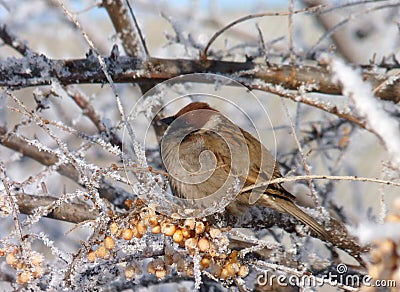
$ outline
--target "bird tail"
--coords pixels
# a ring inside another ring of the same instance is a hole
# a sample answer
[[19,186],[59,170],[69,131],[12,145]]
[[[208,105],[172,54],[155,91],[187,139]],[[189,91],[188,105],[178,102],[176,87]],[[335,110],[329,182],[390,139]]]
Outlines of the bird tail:
[[321,239],[326,241],[330,241],[331,237],[329,233],[325,229],[325,228],[309,215],[300,209],[293,201],[295,197],[281,186],[276,184],[268,187],[267,191],[255,189],[251,191],[256,194],[261,194],[260,204],[266,207],[271,208],[279,212],[283,213],[287,213],[294,217],[300,221],[304,224],[310,227],[311,231]]
[[325,229],[325,228],[309,215],[303,211],[291,201],[282,199],[285,201],[280,204],[280,207],[287,213],[291,215],[299,220],[304,224],[310,227],[313,232],[319,237],[324,240],[329,241],[331,236],[329,234]]

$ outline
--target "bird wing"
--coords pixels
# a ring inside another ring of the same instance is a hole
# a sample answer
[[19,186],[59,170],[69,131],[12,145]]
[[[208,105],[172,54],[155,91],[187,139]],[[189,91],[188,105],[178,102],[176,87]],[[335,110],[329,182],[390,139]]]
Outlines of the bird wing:
[[[246,140],[250,155],[251,164],[250,167],[249,172],[246,178],[246,186],[261,184],[269,181],[273,179],[282,177],[279,167],[279,165],[275,158],[266,147],[261,144],[256,138],[246,131],[242,130],[242,133]],[[295,196],[286,191],[280,184],[276,183],[264,186],[259,189],[250,200],[252,204],[260,198],[260,192],[275,196],[278,196],[291,201],[295,200]]]
[[[272,178],[277,178],[282,176],[280,172],[279,167],[275,159],[269,151],[253,136],[249,133],[241,129],[239,134],[236,126],[232,126],[226,122],[218,128],[218,131],[200,130],[198,132],[201,136],[204,142],[204,149],[212,151],[216,158],[218,166],[222,168],[228,177],[230,173],[237,176],[242,182],[244,187],[260,184],[267,182]],[[249,198],[251,204],[253,204],[265,193],[292,201],[296,198],[284,189],[280,184],[272,184],[253,189]]]

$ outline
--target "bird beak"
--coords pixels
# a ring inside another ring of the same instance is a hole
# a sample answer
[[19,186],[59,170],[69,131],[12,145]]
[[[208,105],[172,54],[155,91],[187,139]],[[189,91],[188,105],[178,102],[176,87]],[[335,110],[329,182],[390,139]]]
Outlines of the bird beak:
[[176,119],[172,116],[168,117],[161,119],[161,122],[167,125],[169,125]]

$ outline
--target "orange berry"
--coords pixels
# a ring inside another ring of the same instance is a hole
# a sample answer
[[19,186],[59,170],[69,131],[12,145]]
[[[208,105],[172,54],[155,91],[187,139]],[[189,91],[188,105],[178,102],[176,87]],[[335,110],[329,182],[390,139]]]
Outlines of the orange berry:
[[220,279],[226,280],[230,278],[230,276],[228,271],[225,267],[223,268],[222,268],[221,272],[219,278],[220,276]]
[[193,230],[183,229],[182,228],[182,233],[185,238],[189,238],[194,236],[194,232]]
[[164,259],[165,264],[169,266],[173,264],[173,256],[171,255],[166,255],[165,254]]
[[176,262],[176,269],[178,272],[182,272],[185,271],[186,265],[185,261],[182,258],[180,259]]
[[41,267],[39,266],[35,267],[34,268],[33,273],[33,277],[36,278],[41,278],[43,275],[43,271]]
[[43,261],[43,256],[39,253],[35,252],[32,254],[31,261],[32,265],[36,266],[40,266]]
[[148,222],[150,226],[154,226],[158,225],[158,219],[156,215],[152,216],[151,215],[148,219]]

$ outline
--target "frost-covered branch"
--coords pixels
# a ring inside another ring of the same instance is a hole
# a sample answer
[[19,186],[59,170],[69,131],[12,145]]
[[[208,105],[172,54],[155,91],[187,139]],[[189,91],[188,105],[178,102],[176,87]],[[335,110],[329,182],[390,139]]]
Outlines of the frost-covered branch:
[[[106,10],[111,20],[118,35],[121,40],[125,51],[128,56],[141,56],[148,57],[148,50],[141,32],[139,28],[134,14],[131,7],[127,8],[123,1],[119,0],[111,1],[103,0],[102,5]],[[132,13],[131,16],[128,12],[128,8],[129,8]],[[129,5],[128,1],[125,2]]]
[[[318,65],[310,66],[303,65],[295,66],[276,64],[269,66],[251,62],[238,62],[211,60],[203,61],[184,59],[169,59],[151,58],[148,62],[138,58],[123,56],[117,58],[113,57],[104,58],[107,71],[115,83],[149,83],[160,82],[180,75],[194,73],[209,73],[222,74],[237,81],[245,86],[249,85],[253,79],[259,79],[264,82],[279,85],[287,89],[297,89],[302,85],[310,85],[310,92],[317,92],[327,94],[339,95],[343,92],[340,84],[332,81],[330,72],[323,66]],[[66,60],[53,60],[41,55],[34,58],[10,58],[0,62],[0,86],[11,88],[18,88],[52,84],[52,80],[58,80],[62,85],[92,83],[106,83],[107,79],[96,57],[89,53],[86,59]],[[396,103],[400,101],[400,83],[393,83],[382,88],[375,94],[379,98],[392,101]],[[382,74],[363,72],[363,79],[370,83],[372,87],[377,87],[389,77]]]
[[[16,151],[24,155],[25,156],[35,160],[43,165],[50,166],[57,164],[60,161],[55,152],[46,151],[42,151],[22,138],[12,133],[7,133],[6,129],[0,127],[0,144]],[[133,197],[122,189],[111,185],[104,180],[99,188],[99,194],[111,202],[115,201],[117,206],[124,207],[123,198]],[[76,182],[79,182],[79,173],[71,164],[61,164],[57,169],[58,173]]]
[[[74,223],[78,223],[90,220],[94,220],[98,217],[99,213],[87,205],[75,203],[68,202],[54,208],[51,212],[46,215],[46,217],[69,222]],[[52,206],[57,200],[57,198],[49,196],[39,196],[22,193],[16,193],[17,202],[20,212],[28,215],[33,214],[34,211],[39,208],[45,208],[48,206]]]
[[334,78],[342,84],[343,95],[350,97],[353,101],[358,112],[366,121],[367,127],[373,130],[382,141],[388,151],[394,165],[398,168],[400,168],[400,125],[397,119],[393,118],[384,110],[382,105],[375,98],[370,84],[364,82],[361,76],[356,71],[345,64],[340,60],[332,57],[328,62],[330,63],[332,71],[334,72]]

